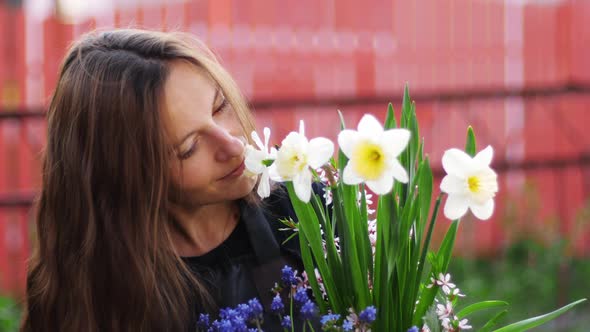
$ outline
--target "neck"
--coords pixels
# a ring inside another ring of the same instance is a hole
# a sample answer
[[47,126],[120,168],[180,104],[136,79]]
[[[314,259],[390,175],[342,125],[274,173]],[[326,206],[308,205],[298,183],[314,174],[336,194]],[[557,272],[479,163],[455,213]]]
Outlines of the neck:
[[173,227],[172,236],[176,250],[180,256],[199,256],[205,254],[218,246],[227,239],[238,223],[239,217],[239,210],[235,201],[225,201],[227,202],[205,205],[191,210],[180,207],[173,208],[173,214],[176,220],[175,227]]

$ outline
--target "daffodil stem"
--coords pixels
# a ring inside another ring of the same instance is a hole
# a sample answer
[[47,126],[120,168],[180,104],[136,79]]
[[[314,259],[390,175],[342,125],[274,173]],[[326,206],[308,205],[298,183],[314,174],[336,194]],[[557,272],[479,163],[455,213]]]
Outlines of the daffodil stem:
[[421,276],[426,256],[430,243],[434,227],[438,213],[442,198],[442,193],[440,193],[437,198],[435,204],[431,218],[427,235],[426,239],[423,246],[418,268],[418,276],[421,280]]
[[327,164],[322,167],[325,171],[325,174],[328,179],[328,181],[330,184],[330,186],[335,187],[337,184],[337,182],[334,177],[333,173],[335,169],[329,164]]

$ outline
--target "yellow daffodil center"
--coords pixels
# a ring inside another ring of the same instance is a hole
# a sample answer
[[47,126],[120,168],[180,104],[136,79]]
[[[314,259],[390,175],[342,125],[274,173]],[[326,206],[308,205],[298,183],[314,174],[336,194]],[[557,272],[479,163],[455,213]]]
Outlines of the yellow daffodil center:
[[383,150],[379,145],[366,141],[364,142],[360,142],[354,149],[351,160],[352,161],[353,169],[358,175],[360,177],[367,180],[376,180],[380,178],[386,167],[386,162]]
[[289,179],[301,172],[302,172],[307,165],[307,155],[296,149],[291,147],[283,147],[283,153],[278,156],[275,162],[277,166],[277,170],[280,175],[284,178]]
[[468,192],[471,196],[471,198],[480,204],[484,204],[488,199],[493,198],[498,190],[497,177],[495,171],[494,173],[490,168],[480,171],[473,175],[467,176],[467,188]]
[[467,180],[469,190],[473,193],[477,193],[479,192],[481,187],[480,183],[480,179],[476,176],[469,176]]

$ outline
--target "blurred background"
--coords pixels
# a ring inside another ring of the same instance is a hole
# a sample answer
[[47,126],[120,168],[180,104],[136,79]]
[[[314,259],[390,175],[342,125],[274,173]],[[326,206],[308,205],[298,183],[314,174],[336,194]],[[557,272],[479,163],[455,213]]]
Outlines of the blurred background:
[[[513,305],[504,323],[547,312],[581,297],[590,297],[590,129],[590,22],[590,0],[150,0],[4,0],[0,2],[0,331],[14,331],[18,324],[34,222],[31,205],[40,187],[40,157],[45,141],[45,109],[55,84],[60,63],[69,44],[87,31],[106,28],[131,27],[192,32],[213,48],[251,102],[259,126],[271,126],[275,143],[304,119],[309,137],[322,135],[335,140],[339,127],[336,109],[342,111],[348,124],[355,125],[363,113],[372,113],[383,119],[389,101],[399,110],[403,86],[408,83],[426,144],[424,150],[430,155],[439,183],[442,173],[440,159],[445,149],[464,146],[467,125],[472,125],[478,138],[478,150],[489,144],[495,148],[494,167],[498,172],[500,188],[494,218],[484,223],[468,217],[462,222],[455,251],[457,257],[449,270],[466,297],[462,304],[488,299],[505,299]],[[590,305],[586,304],[561,319],[536,331],[590,331]],[[436,236],[440,239],[450,223],[440,215]]]

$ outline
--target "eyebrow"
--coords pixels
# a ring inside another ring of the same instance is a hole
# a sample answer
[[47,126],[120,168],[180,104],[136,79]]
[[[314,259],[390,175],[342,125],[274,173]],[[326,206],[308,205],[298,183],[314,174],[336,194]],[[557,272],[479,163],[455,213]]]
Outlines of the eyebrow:
[[[199,131],[197,130],[192,130],[183,136],[183,138],[178,141],[179,142],[173,145],[173,149],[175,150],[181,145],[190,137],[197,133]],[[220,90],[221,89],[217,88],[214,96],[211,108],[215,108],[215,104],[220,94]]]

